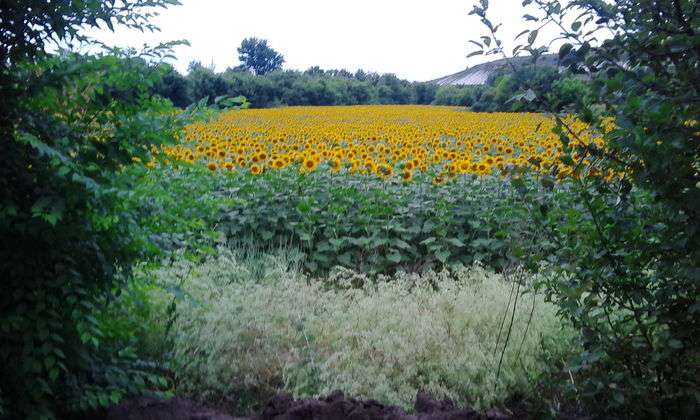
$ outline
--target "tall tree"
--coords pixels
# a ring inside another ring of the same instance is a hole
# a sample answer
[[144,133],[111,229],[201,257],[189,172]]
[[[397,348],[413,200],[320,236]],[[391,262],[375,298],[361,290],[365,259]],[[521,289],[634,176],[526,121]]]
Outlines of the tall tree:
[[240,47],[237,50],[239,54],[239,59],[243,66],[255,74],[260,75],[268,73],[272,71],[281,69],[284,59],[282,55],[267,45],[267,40],[251,37],[243,40]]

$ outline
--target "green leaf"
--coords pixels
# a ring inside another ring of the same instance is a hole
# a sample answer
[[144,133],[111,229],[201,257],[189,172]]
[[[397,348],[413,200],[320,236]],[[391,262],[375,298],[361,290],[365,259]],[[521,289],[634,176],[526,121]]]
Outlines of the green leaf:
[[401,254],[398,250],[392,249],[390,249],[389,252],[386,257],[387,259],[388,260],[394,263],[398,263],[401,262],[402,258]]
[[515,40],[519,39],[519,38],[525,34],[529,33],[531,31],[529,30],[524,30],[518,34],[514,39]]
[[528,44],[531,45],[534,43],[538,35],[538,30],[536,29],[534,30],[532,30],[528,36]]
[[675,350],[678,350],[683,348],[684,347],[682,342],[680,340],[674,339],[670,339],[668,342],[669,347]]
[[428,245],[436,241],[436,238],[434,237],[430,237],[420,242],[421,245]]
[[340,254],[337,258],[338,262],[347,267],[351,266],[351,257],[352,257],[350,253],[342,253],[344,254]]
[[394,245],[402,249],[410,249],[411,247],[411,245],[403,240],[397,238],[393,240],[393,245]]
[[456,238],[449,238],[445,240],[456,247],[464,247],[465,245],[462,241]]
[[567,56],[571,51],[573,49],[573,45],[569,43],[564,43],[560,48],[558,53],[558,57],[560,60]]
[[441,262],[441,263],[446,264],[447,261],[451,254],[450,251],[446,250],[440,250],[435,253],[436,258]]

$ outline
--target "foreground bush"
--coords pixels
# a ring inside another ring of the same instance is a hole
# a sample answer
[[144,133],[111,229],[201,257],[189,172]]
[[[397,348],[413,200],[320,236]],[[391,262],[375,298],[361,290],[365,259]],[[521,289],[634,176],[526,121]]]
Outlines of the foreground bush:
[[[152,149],[175,140],[177,125],[170,102],[148,94],[161,75],[159,69],[148,64],[143,57],[155,58],[168,53],[167,48],[155,48],[140,55],[112,50],[97,54],[45,53],[79,39],[79,32],[90,27],[127,25],[145,30],[154,28],[148,22],[154,11],[174,3],[168,0],[126,0],[118,2],[3,2],[0,12],[0,145],[0,280],[0,418],[66,418],[69,412],[83,411],[116,402],[121,398],[158,387],[162,381],[135,358],[126,331],[106,330],[96,317],[102,307],[123,285],[114,273],[130,270],[130,265],[146,255],[135,214],[122,206],[129,189],[117,183],[117,174],[135,159],[148,163]],[[96,45],[87,43],[85,51],[97,51]]]
[[[562,141],[562,161],[577,164],[572,184],[575,199],[562,204],[558,195],[531,191],[533,226],[541,227],[542,253],[533,253],[532,266],[544,259],[557,268],[565,282],[555,281],[544,284],[550,298],[558,305],[560,314],[579,330],[584,350],[571,361],[571,368],[580,378],[571,396],[588,405],[600,417],[649,418],[697,418],[700,414],[700,258],[700,72],[700,16],[696,2],[675,0],[562,1],[556,0],[525,0],[522,5],[532,4],[524,18],[533,25],[519,34],[513,49],[539,56],[551,45],[537,34],[547,26],[561,29],[560,64],[592,81],[587,87],[577,82],[552,84],[552,88],[572,100],[570,109],[581,119],[599,127],[612,119],[616,127],[604,131],[604,148],[576,145],[578,133],[559,117],[557,131]],[[485,25],[484,54],[504,53],[494,29],[501,25],[487,18],[489,1],[480,0],[471,11]],[[554,112],[561,105],[545,87],[527,80],[518,96],[529,106],[542,106]],[[615,171],[626,176],[608,183],[584,175],[590,170],[577,163],[591,158],[597,171]]]
[[[311,280],[300,274],[294,256],[259,256],[242,261],[240,253],[221,250],[218,256],[198,265],[182,259],[156,273],[156,279],[171,286],[181,286],[184,298],[176,301],[175,318],[170,334],[174,351],[176,381],[180,392],[239,411],[251,409],[282,388],[298,396],[323,394],[339,389],[352,395],[409,407],[418,390],[425,390],[440,398],[445,397],[482,408],[497,403],[514,394],[531,394],[535,381],[544,369],[542,341],[558,343],[558,348],[546,348],[557,355],[569,341],[552,307],[533,294],[520,295],[498,378],[496,374],[512,315],[514,288],[522,291],[526,284],[517,287],[506,279],[478,266],[420,276],[403,274],[375,279],[344,269],[336,269],[322,281]],[[164,307],[171,302],[169,296],[159,295]]]

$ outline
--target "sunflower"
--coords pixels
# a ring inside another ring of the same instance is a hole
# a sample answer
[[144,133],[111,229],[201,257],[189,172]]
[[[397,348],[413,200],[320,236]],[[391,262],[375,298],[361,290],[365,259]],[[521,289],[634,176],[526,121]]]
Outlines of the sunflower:
[[210,171],[215,172],[217,169],[217,164],[214,162],[209,162],[207,165],[207,167]]
[[377,170],[378,174],[384,177],[390,177],[393,173],[393,169],[390,165],[386,164],[382,164],[378,166]]
[[250,168],[250,173],[253,175],[257,175],[261,174],[263,170],[261,166],[257,164],[253,164]]
[[458,165],[459,172],[466,173],[469,171],[470,167],[470,162],[466,160],[461,160]]
[[404,170],[402,173],[402,180],[405,182],[410,182],[413,178],[413,172],[410,170]]
[[310,157],[303,160],[303,164],[302,168],[307,171],[314,171],[319,163],[313,158]]

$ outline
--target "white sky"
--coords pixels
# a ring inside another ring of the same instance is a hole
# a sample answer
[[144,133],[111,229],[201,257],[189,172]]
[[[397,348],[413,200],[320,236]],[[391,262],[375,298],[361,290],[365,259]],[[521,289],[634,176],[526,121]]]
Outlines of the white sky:
[[[430,80],[462,70],[467,67],[487,60],[483,57],[465,58],[475,47],[467,42],[484,34],[484,29],[476,17],[467,15],[477,0],[354,0],[347,1],[315,0],[181,0],[183,4],[165,10],[153,21],[162,31],[154,34],[143,34],[137,31],[118,30],[115,34],[107,30],[88,32],[111,45],[141,47],[144,43],[155,44],[162,41],[188,39],[190,46],[177,47],[175,66],[184,73],[190,60],[198,60],[206,65],[213,63],[218,71],[238,64],[236,49],[244,38],[252,36],[267,39],[269,45],[285,57],[284,69],[304,70],[315,65],[325,69],[337,68],[354,71],[360,68],[381,73],[392,73],[410,80]],[[503,29],[498,31],[504,40],[512,40],[514,35],[527,27],[523,19],[522,0],[491,0],[490,16],[494,22],[503,22]]]

